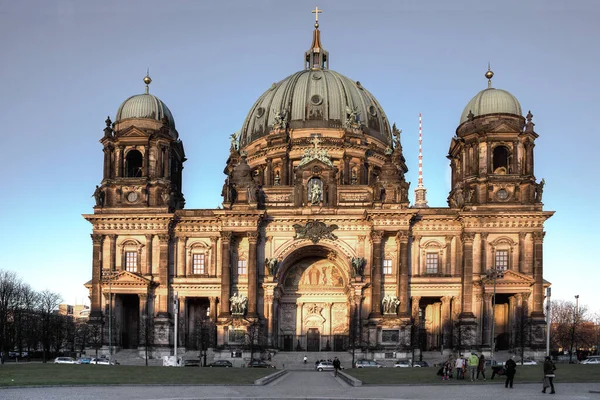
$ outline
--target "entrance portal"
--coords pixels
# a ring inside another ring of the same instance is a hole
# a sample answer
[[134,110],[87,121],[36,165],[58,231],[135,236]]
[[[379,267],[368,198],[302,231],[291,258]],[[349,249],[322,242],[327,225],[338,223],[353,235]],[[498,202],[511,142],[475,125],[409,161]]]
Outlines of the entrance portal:
[[320,336],[319,329],[317,328],[309,328],[307,334],[307,351],[320,351]]

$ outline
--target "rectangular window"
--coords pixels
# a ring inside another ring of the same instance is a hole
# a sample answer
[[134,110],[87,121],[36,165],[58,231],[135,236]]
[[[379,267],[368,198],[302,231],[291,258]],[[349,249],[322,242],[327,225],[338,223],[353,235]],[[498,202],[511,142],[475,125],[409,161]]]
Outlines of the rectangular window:
[[192,274],[206,274],[205,263],[205,254],[193,254],[192,257]]
[[247,273],[247,261],[245,260],[239,260],[238,263],[238,275],[246,275]]
[[427,253],[426,256],[426,273],[429,274],[434,274],[438,273],[438,253]]
[[496,250],[495,258],[496,268],[499,272],[507,271],[508,267],[508,250]]
[[392,260],[390,259],[384,259],[383,264],[383,275],[392,275]]
[[244,341],[246,332],[244,330],[232,329],[233,330],[229,330],[229,343],[243,343]]
[[125,255],[125,261],[126,271],[136,273],[138,268],[138,263],[137,259],[138,253],[136,252],[126,252]]

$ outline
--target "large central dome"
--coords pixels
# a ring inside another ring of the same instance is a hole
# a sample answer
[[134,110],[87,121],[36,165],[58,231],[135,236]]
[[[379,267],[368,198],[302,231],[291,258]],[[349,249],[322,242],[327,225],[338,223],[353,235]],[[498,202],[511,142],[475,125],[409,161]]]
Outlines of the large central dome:
[[273,85],[261,95],[252,107],[244,122],[239,140],[240,146],[244,147],[272,131],[274,126],[284,123],[290,129],[349,128],[360,129],[367,135],[374,137],[388,145],[392,143],[390,126],[384,111],[373,95],[366,90],[358,81],[354,81],[343,75],[328,69],[329,55],[323,48],[320,41],[320,32],[316,23],[311,48],[305,53],[306,69],[298,72]]
[[275,84],[259,97],[251,109],[243,124],[240,141],[242,147],[263,136],[267,135],[282,114],[287,112],[290,129],[311,128],[344,128],[352,114],[356,115],[362,126],[365,133],[376,137],[386,143],[391,143],[389,122],[382,108],[372,94],[363,87],[360,83],[332,70],[322,69],[307,69],[296,73]]

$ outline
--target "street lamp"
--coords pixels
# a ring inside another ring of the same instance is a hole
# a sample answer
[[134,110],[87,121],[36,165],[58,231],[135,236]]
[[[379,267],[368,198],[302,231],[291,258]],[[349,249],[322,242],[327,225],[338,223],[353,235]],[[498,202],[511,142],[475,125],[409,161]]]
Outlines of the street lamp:
[[546,297],[547,297],[546,303],[547,311],[546,317],[547,321],[547,328],[546,349],[546,356],[550,356],[550,342],[551,320],[551,289],[549,286],[547,289],[547,293]]

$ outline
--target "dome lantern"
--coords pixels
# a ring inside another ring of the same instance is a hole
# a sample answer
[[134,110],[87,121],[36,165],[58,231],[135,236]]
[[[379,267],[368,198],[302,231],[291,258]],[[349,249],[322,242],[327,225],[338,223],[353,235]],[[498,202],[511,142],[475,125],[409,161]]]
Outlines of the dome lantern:
[[315,29],[313,33],[313,40],[311,46],[309,50],[305,52],[305,65],[306,69],[311,70],[319,70],[328,69],[329,65],[329,56],[327,51],[323,49],[320,39],[320,32],[319,30],[318,15],[323,12],[317,7],[311,12],[315,14],[316,21],[314,25]]

